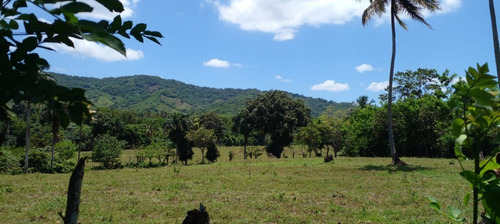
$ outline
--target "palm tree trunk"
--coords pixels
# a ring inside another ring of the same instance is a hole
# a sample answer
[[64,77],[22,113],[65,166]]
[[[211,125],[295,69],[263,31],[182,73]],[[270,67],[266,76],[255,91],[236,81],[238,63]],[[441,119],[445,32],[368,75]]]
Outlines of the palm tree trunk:
[[57,119],[55,114],[53,114],[52,121],[52,141],[51,158],[51,170],[53,170],[54,158],[55,145],[57,141],[57,135],[59,123]]
[[392,104],[393,83],[394,67],[395,63],[396,47],[396,42],[395,19],[395,11],[396,13],[395,4],[395,0],[391,0],[391,19],[392,41],[392,52],[390,68],[389,84],[388,91],[388,123],[389,141],[390,151],[392,159],[392,165],[397,165],[402,163],[399,158],[396,151],[394,143],[393,127]]
[[25,173],[28,173],[29,156],[29,152],[30,134],[30,123],[31,119],[30,115],[31,111],[31,103],[30,99],[27,100],[26,117],[26,133],[25,156],[25,165],[24,169]]
[[500,49],[498,37],[498,33],[497,28],[495,11],[494,4],[493,0],[489,0],[489,6],[491,21],[493,37],[494,49],[495,58],[497,74],[499,85],[500,88]]

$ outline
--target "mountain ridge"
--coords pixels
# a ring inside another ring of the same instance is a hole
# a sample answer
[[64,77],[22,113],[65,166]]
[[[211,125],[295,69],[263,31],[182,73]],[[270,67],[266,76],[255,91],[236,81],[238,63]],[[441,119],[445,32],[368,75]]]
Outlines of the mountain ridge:
[[[72,88],[80,88],[85,89],[87,98],[98,108],[104,107],[109,108],[131,110],[137,112],[144,112],[148,111],[159,112],[180,112],[190,114],[197,114],[211,111],[223,115],[236,115],[244,106],[247,101],[266,91],[254,89],[222,88],[202,87],[171,79],[165,79],[157,76],[143,75],[124,76],[120,77],[99,78],[75,76],[56,73],[51,73],[58,84]],[[331,106],[336,110],[352,107],[352,103],[342,102],[338,103],[320,98],[307,97],[299,94],[287,92],[295,99],[302,99],[307,106],[311,108],[313,116],[319,116],[327,107]]]

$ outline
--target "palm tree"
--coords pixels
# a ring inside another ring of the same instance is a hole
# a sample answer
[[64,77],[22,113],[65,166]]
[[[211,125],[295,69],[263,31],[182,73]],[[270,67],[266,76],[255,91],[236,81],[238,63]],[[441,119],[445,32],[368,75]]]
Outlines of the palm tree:
[[368,107],[366,106],[370,106],[373,103],[375,102],[372,100],[370,102],[368,96],[364,95],[359,97],[358,98],[356,101],[356,105],[360,108],[362,109]]
[[59,131],[61,126],[65,128],[69,125],[70,119],[67,110],[67,106],[57,100],[55,97],[51,96],[46,99],[46,107],[42,113],[41,122],[44,123],[49,123],[51,126],[52,137],[51,158],[51,170],[53,170],[54,158],[54,154],[55,144],[59,141],[58,136]]
[[[169,121],[165,122],[164,127],[167,130],[169,139],[175,143],[177,147],[176,148],[176,162],[177,164],[179,159],[183,160],[183,158],[179,158],[185,144],[183,144],[185,140],[186,133],[191,129],[192,124],[190,120],[189,121],[189,116],[185,114],[175,113]],[[187,160],[186,158],[185,163],[187,166]]]
[[406,31],[407,29],[406,23],[402,21],[399,15],[404,12],[413,19],[423,23],[430,28],[432,27],[423,18],[421,10],[426,9],[432,11],[438,9],[438,0],[370,0],[370,5],[365,10],[362,16],[362,24],[365,25],[371,20],[374,15],[380,16],[386,12],[386,8],[390,3],[391,32],[392,30],[392,51],[390,68],[388,94],[388,120],[389,142],[390,149],[393,165],[403,165],[405,164],[398,156],[394,145],[392,113],[392,93],[394,69],[396,49],[396,42],[395,19]]
[[233,126],[232,128],[233,132],[239,133],[243,135],[244,139],[244,160],[248,159],[247,158],[247,152],[246,147],[248,143],[248,139],[252,130],[250,126],[250,119],[249,114],[247,110],[242,110],[233,120]]
[[494,49],[495,58],[497,73],[497,75],[499,83],[499,88],[500,86],[500,49],[498,35],[497,27],[496,22],[496,18],[494,4],[493,0],[489,0],[489,6],[491,21],[493,37]]

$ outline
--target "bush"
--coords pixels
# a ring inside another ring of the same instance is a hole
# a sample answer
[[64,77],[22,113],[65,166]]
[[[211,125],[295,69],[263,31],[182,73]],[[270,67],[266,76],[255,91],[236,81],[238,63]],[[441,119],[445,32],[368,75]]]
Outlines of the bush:
[[22,169],[19,163],[21,159],[21,157],[14,154],[13,150],[5,148],[0,148],[0,174],[18,174],[22,172]]
[[[44,148],[34,148],[30,150],[28,159],[29,159],[28,167],[31,172],[39,172],[46,173],[50,172],[50,156],[48,151]],[[22,158],[20,162],[24,165],[24,161]]]
[[205,156],[208,161],[213,162],[217,161],[217,159],[220,155],[220,154],[215,143],[211,143],[207,148],[207,152]]
[[68,160],[69,159],[75,154],[76,148],[76,147],[71,140],[65,140],[58,142],[55,146],[55,151],[57,152],[57,156],[64,160]]
[[113,136],[106,134],[98,136],[95,140],[94,145],[94,149],[91,156],[92,161],[100,163],[102,167],[107,168],[112,168],[120,165],[119,156],[120,158],[121,153],[125,146],[126,142],[124,141],[120,141]]

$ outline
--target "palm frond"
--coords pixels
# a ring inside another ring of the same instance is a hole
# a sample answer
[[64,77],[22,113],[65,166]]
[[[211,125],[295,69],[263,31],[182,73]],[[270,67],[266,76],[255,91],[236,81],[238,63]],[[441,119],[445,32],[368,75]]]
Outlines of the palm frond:
[[410,16],[411,18],[420,22],[432,29],[432,27],[426,22],[421,13],[421,8],[414,3],[417,3],[417,0],[398,0],[397,2],[398,12],[404,12]]
[[432,11],[438,10],[439,8],[439,2],[436,0],[413,0],[416,4],[417,5],[418,5],[425,9]]
[[377,15],[380,16],[386,12],[386,6],[389,1],[390,0],[370,0],[370,4],[365,10],[363,13],[362,18],[362,24],[365,25],[372,19],[373,15]]
[[395,16],[395,18],[400,25],[403,29],[408,30],[407,27],[406,23],[400,19],[397,13],[393,16]]

